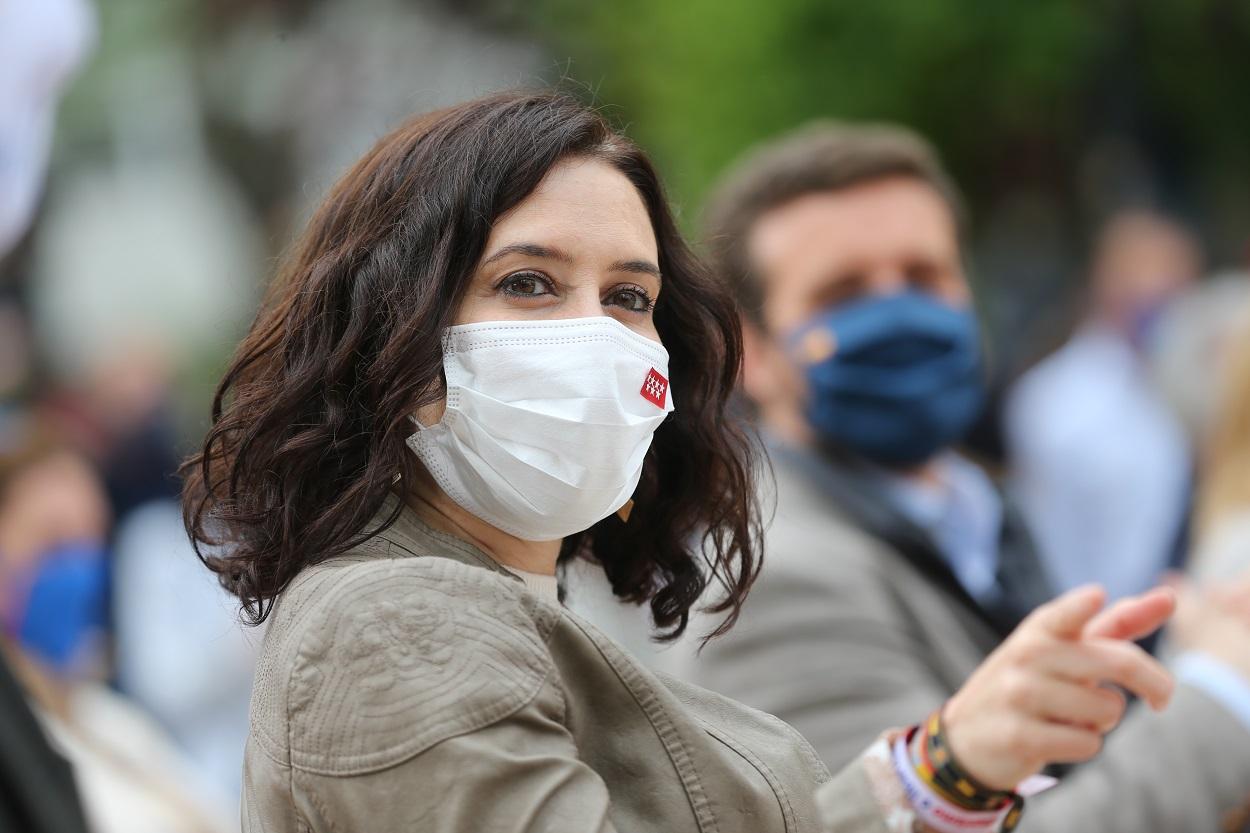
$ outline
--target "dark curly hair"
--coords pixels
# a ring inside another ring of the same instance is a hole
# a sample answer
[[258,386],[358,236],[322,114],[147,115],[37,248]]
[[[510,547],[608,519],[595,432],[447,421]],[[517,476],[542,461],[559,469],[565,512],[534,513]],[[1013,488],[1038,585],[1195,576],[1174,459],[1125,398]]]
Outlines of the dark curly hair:
[[750,437],[726,412],[742,358],[739,316],[731,297],[690,252],[676,226],[655,171],[645,155],[595,111],[559,91],[497,94],[414,118],[380,140],[332,189],[276,276],[258,316],[229,365],[213,399],[211,427],[202,448],[183,464],[185,523],[201,559],[241,601],[249,622],[264,621],[275,599],[303,567],[342,552],[395,523],[398,507],[379,528],[367,529],[396,482],[411,482],[422,464],[403,442],[411,432],[410,413],[443,397],[441,334],[451,324],[496,219],[525,199],[554,165],[571,157],[593,157],[612,165],[633,183],[650,213],[666,290],[653,315],[669,357],[676,411],[656,431],[627,523],[614,515],[563,541],[561,559],[583,555],[601,563],[618,598],[647,603],[663,638],[675,638],[686,629],[692,608],[712,582],[725,594],[707,610],[726,615],[714,635],[729,629],[759,568],[757,511],[753,481],[756,456]]

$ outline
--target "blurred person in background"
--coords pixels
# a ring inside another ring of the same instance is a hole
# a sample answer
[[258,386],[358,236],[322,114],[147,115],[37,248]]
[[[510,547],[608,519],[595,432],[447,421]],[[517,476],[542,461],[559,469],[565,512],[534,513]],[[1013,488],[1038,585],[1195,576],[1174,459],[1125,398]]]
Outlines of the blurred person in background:
[[247,736],[248,711],[258,635],[246,632],[239,621],[237,606],[200,563],[183,527],[179,502],[159,498],[140,505],[118,523],[113,540],[113,620],[117,687],[165,726],[191,764],[184,787],[212,806],[237,808],[240,796],[242,757]]
[[[1051,593],[1022,526],[985,472],[954,449],[980,409],[984,359],[960,242],[960,201],[931,146],[901,127],[817,124],[759,147],[727,174],[708,207],[708,238],[714,265],[739,291],[745,315],[742,388],[757,409],[777,483],[763,488],[776,512],[763,540],[767,561],[733,631],[707,645],[684,672],[690,679],[792,722],[833,769],[844,765],[882,728],[935,709],[954,715],[968,704],[957,692],[982,663],[993,664],[1011,627]],[[1097,760],[1070,772],[1057,788],[1036,798],[1020,830],[1156,833],[1217,829],[1223,813],[1250,793],[1250,631],[1236,612],[1211,606],[1218,625],[1191,630],[1176,700],[1166,714],[1132,711]],[[1024,703],[1045,697],[1046,686],[1019,685],[1009,696]]]
[[[788,725],[719,696],[654,674],[562,606],[556,564],[573,557],[594,558],[607,570],[618,596],[649,605],[657,627],[677,638],[709,584],[723,586],[721,633],[729,629],[758,569],[752,445],[728,409],[741,357],[740,320],[731,296],[684,246],[650,161],[598,113],[558,92],[505,93],[415,117],[384,137],[335,185],[295,246],[217,390],[210,432],[185,468],[187,525],[210,567],[267,629],[256,675],[242,805],[245,830],[274,832],[365,830],[614,831],[912,831],[944,813],[972,831],[998,831],[1018,818],[1017,785],[1047,761],[1086,759],[1121,716],[1125,700],[1095,683],[1115,681],[1162,707],[1172,682],[1156,661],[1126,639],[1156,627],[1174,607],[1167,590],[1098,613],[1105,595],[1086,587],[1038,610],[971,679],[941,719],[885,735],[833,777]],[[927,783],[917,756],[931,741],[946,761]],[[1032,703],[1005,696],[1014,684],[1038,691]]]
[[1204,466],[1198,496],[1195,530],[1195,548],[1191,570],[1198,582],[1225,582],[1250,570],[1250,316],[1246,316],[1226,370],[1224,391],[1204,455]]
[[1194,450],[1199,479],[1210,460],[1212,436],[1224,405],[1236,378],[1232,366],[1246,332],[1250,330],[1250,273],[1228,269],[1194,284],[1166,308],[1158,327],[1158,335],[1149,359],[1150,373],[1161,394],[1184,428],[1190,445]]
[[[49,0],[41,3],[0,0],[0,263],[27,230],[41,194],[57,106],[62,89],[88,51],[95,31],[92,7],[80,0]],[[23,650],[10,648],[8,635],[0,657],[0,829],[41,833],[84,833],[87,824],[72,771],[64,757],[51,746],[28,701],[29,694],[7,667],[10,658],[22,662]],[[0,533],[0,606],[10,633],[26,631],[16,609],[23,589],[18,579],[28,581],[38,555],[30,540],[2,540],[12,533]],[[0,397],[10,394],[24,381],[28,357],[24,323],[15,306],[0,306],[4,331],[0,332]],[[15,454],[23,420],[18,411],[0,398],[0,460]],[[0,488],[0,503],[7,499]]]
[[184,786],[188,767],[155,723],[104,684],[108,672],[107,623],[109,569],[105,543],[109,525],[109,511],[100,480],[87,461],[33,424],[10,428],[0,443],[0,611],[4,624],[4,651],[58,750],[70,761],[90,826],[95,833],[208,833],[232,829],[222,809],[198,805]]
[[1186,432],[1153,378],[1150,363],[1168,306],[1194,284],[1204,264],[1198,243],[1180,223],[1158,214],[1132,211],[1113,216],[1099,236],[1090,270],[1089,315],[1069,341],[1022,376],[1007,395],[1004,424],[1011,477],[1009,486],[1034,534],[1047,571],[1060,590],[1095,581],[1104,584],[1113,598],[1136,593],[1156,583],[1167,569],[1180,566],[1185,550],[1185,523],[1190,505],[1193,459]]
[[[41,453],[18,435],[24,422],[15,414],[0,423],[0,621],[3,625],[0,656],[0,829],[38,833],[85,833],[87,828],[74,773],[66,759],[49,744],[47,734],[31,710],[31,699],[38,708],[45,699],[59,706],[54,686],[47,682],[37,663],[68,665],[91,662],[78,643],[101,636],[105,605],[102,564],[89,538],[102,536],[102,508],[89,497],[85,512],[78,515],[79,529],[73,529],[74,518],[19,517],[33,497],[38,504],[38,494],[13,495],[20,469]],[[82,601],[75,610],[57,610],[56,570],[63,571],[63,585]],[[47,535],[58,530],[86,540],[46,554]],[[47,477],[34,484],[48,499],[72,502],[73,496],[50,491]],[[82,469],[57,461],[55,470],[81,480]],[[9,665],[15,666],[19,677],[14,677]]]
[[25,291],[45,387],[38,393],[41,420],[56,425],[99,470],[115,522],[110,534],[113,685],[157,721],[186,756],[181,788],[208,806],[237,808],[254,652],[227,594],[206,577],[182,528],[177,477],[180,405],[194,394],[197,369],[217,362],[250,313],[264,256],[259,220],[244,191],[210,144],[202,92],[194,82],[193,58],[171,38],[127,41],[124,34],[156,19],[177,19],[188,13],[137,4],[113,4],[104,10],[106,30],[102,61],[81,87],[97,102],[100,125],[88,148],[72,144],[33,235]]
[[[416,103],[438,103],[538,73],[541,51],[534,43],[481,27],[476,15],[403,0],[292,3],[108,4],[101,9],[104,34],[93,70],[76,89],[59,153],[64,157],[33,234],[11,274],[41,370],[40,414],[90,457],[101,473],[116,522],[112,541],[115,686],[160,720],[196,765],[189,788],[237,807],[254,653],[228,597],[199,566],[180,527],[176,477],[181,407],[208,394],[197,384],[251,317],[272,231],[283,234],[324,182]],[[0,389],[6,369],[15,352],[0,355]],[[422,77],[421,85],[393,84],[400,77]],[[0,345],[16,332],[3,330]]]
[[175,437],[172,415],[175,348],[161,349],[161,342],[150,339],[128,343],[105,337],[92,362],[41,403],[40,419],[63,430],[97,467],[116,523],[110,531],[111,601],[110,618],[116,688],[157,719],[187,755],[194,776],[185,786],[215,806],[237,806],[241,780],[239,761],[244,748],[255,648],[242,626],[230,596],[206,576],[183,529],[177,491]]
[[1247,510],[1247,465],[1250,387],[1250,273],[1228,270],[1200,282],[1169,306],[1160,324],[1157,345],[1151,358],[1152,377],[1183,425],[1195,451],[1197,488],[1186,570],[1198,583],[1227,582],[1250,566],[1250,515]]
[[[34,327],[28,327],[21,303],[2,306],[0,376],[0,407],[0,456],[34,454],[26,447],[29,422],[59,428],[55,470],[67,484],[58,505],[42,493],[11,505],[7,524],[17,537],[34,535],[37,520],[17,515],[46,508],[44,535],[64,523],[64,534],[73,534],[78,505],[101,496],[90,463],[63,450],[69,445],[87,454],[102,474],[108,515],[122,521],[116,547],[104,549],[100,542],[113,531],[106,520],[82,540],[53,549],[33,588],[28,586],[34,568],[5,570],[3,588],[10,610],[10,633],[53,655],[39,663],[24,661],[30,651],[12,653],[22,665],[20,676],[54,734],[54,746],[70,756],[88,805],[85,821],[71,772],[49,746],[25,702],[27,692],[3,674],[4,722],[0,729],[0,830],[77,833],[88,820],[94,829],[222,830],[220,808],[234,806],[252,652],[237,649],[227,662],[221,649],[241,633],[218,587],[205,589],[186,534],[153,545],[152,522],[162,496],[175,528],[179,525],[168,402],[171,350],[146,342],[136,350],[134,321],[105,333],[95,322],[119,306],[134,309],[136,297],[163,297],[162,316],[175,306],[165,294],[132,292],[116,273],[148,275],[158,267],[151,242],[177,236],[151,233],[137,246],[123,240],[127,224],[114,193],[107,200],[73,199],[77,214],[61,223],[63,200],[53,200],[52,223],[41,224],[35,250],[57,252],[57,258],[36,257],[35,282],[17,288],[16,301],[36,299]],[[75,0],[0,0],[0,257],[23,236],[39,205],[59,95],[92,43],[96,24],[91,6]],[[102,647],[110,636],[122,665],[121,684],[145,706],[168,705],[194,683],[185,662],[211,674],[215,685],[194,687],[194,716],[152,708],[173,729],[213,725],[216,744],[235,747],[208,757],[193,731],[178,734],[197,766],[179,758],[158,726],[101,684],[112,668]],[[89,372],[57,381],[55,390],[28,391],[39,407],[24,406],[16,397],[29,382],[32,353],[61,355],[68,345],[91,357]],[[188,640],[187,630],[205,626],[204,605],[194,603],[208,592],[219,609],[208,633]],[[156,212],[170,212],[168,176],[161,189],[145,195]],[[187,294],[179,270],[164,269],[157,284]],[[225,705],[215,700],[241,676],[244,693]],[[10,541],[5,555],[43,558],[26,544]],[[110,633],[109,589],[116,590],[118,630]],[[153,617],[171,597],[181,608],[160,622]],[[183,588],[169,574],[181,562],[192,574]],[[196,312],[213,326],[215,304],[200,301]],[[162,757],[179,759],[156,779]],[[112,554],[119,555],[118,583],[112,582]],[[132,626],[138,611],[148,612],[141,629]],[[55,485],[57,477],[41,476],[30,482]],[[181,638],[180,651],[160,651]],[[186,809],[197,801],[215,810]],[[90,208],[104,202],[109,206],[92,216]],[[220,275],[215,275],[212,292],[220,293]],[[188,257],[183,240],[176,257]],[[133,507],[147,510],[131,521]]]

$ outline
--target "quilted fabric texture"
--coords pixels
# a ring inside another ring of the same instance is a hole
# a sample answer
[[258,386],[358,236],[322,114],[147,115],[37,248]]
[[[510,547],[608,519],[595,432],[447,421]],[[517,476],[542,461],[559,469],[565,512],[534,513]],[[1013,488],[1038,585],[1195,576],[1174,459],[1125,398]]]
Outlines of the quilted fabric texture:
[[262,676],[270,677],[280,668],[290,669],[288,681],[274,680],[267,697],[253,703],[253,725],[283,726],[287,738],[270,731],[265,745],[274,758],[301,770],[326,775],[355,775],[393,766],[446,739],[485,727],[514,713],[533,698],[553,668],[544,642],[558,613],[525,591],[520,583],[448,559],[387,557],[325,563],[290,591],[274,619],[286,619],[285,612],[300,623],[275,622],[285,633],[271,633],[260,663]]
[[[401,512],[392,525],[345,553],[305,569],[283,593],[269,620],[253,698],[252,731],[245,756],[242,829],[251,833],[342,833],[349,830],[436,830],[451,833],[561,831],[698,831],[702,833],[887,833],[859,763],[832,780],[806,744],[781,722],[709,692],[657,677],[589,624],[527,589],[524,583],[470,543],[431,528],[410,512]],[[821,824],[817,794],[847,822]]]

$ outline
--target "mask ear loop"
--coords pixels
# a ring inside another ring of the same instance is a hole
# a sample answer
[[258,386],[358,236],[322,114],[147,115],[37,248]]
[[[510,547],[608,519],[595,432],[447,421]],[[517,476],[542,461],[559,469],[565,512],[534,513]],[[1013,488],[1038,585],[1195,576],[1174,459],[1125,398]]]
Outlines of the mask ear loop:
[[634,507],[634,500],[631,498],[615,513],[623,523],[627,523]]

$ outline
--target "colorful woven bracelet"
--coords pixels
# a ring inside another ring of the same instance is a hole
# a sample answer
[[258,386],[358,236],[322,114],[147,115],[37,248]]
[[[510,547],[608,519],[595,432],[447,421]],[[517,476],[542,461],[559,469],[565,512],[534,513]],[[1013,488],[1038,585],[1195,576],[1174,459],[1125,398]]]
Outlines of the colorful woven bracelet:
[[914,759],[919,774],[938,791],[960,806],[973,810],[997,810],[1009,805],[1022,805],[1022,798],[1014,791],[991,788],[981,783],[967,772],[954,757],[946,738],[939,710],[934,712],[924,724],[920,736],[912,746]]
[[[953,801],[922,778],[914,766],[907,737],[898,737],[894,743],[893,756],[894,768],[905,795],[913,810],[916,821],[920,822],[922,829],[942,833],[1002,833],[1013,829],[1020,819],[1020,808],[1012,804],[996,810],[970,810]],[[909,736],[914,740],[918,732],[914,730]],[[913,829],[909,821],[907,829]]]

